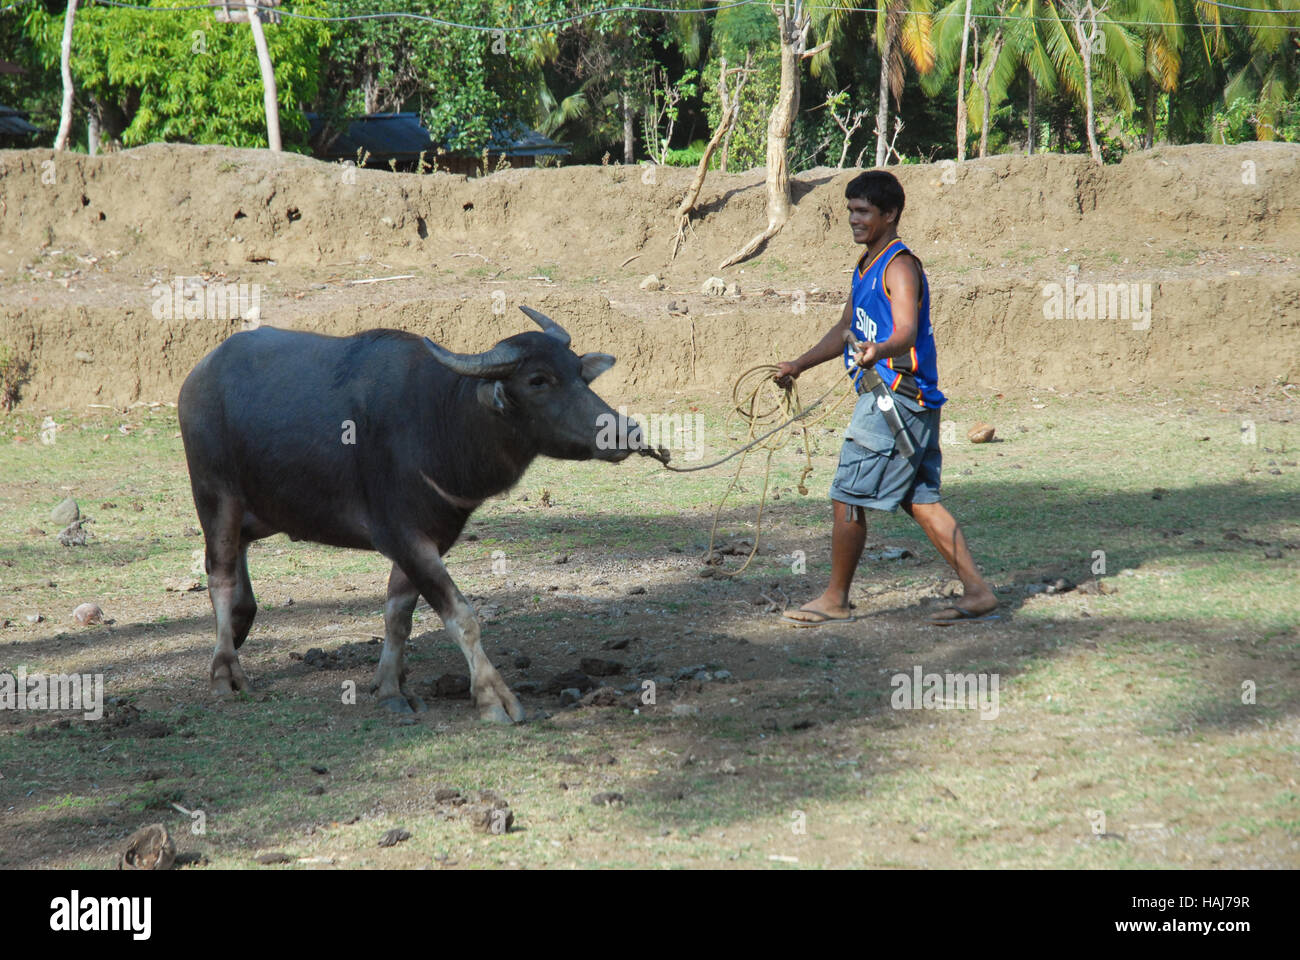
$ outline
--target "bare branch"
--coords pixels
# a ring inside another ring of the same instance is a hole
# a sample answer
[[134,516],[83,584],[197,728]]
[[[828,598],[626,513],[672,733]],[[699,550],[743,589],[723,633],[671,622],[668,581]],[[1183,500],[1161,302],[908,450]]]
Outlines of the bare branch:
[[817,46],[802,53],[801,56],[804,58],[810,58],[815,56],[819,53],[829,48],[831,44],[831,40],[826,40]]

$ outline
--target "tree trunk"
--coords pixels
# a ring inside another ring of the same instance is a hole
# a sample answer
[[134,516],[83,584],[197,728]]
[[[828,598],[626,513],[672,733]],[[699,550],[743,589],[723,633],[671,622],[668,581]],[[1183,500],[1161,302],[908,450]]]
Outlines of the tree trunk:
[[63,91],[60,122],[54,145],[55,151],[67,150],[71,131],[74,93],[70,64],[72,35],[77,4],[77,0],[69,0],[65,15],[65,21],[61,47],[61,68]]
[[971,0],[966,0],[963,24],[963,32],[959,68],[959,80],[957,104],[957,127],[956,131],[957,145],[957,162],[963,162],[966,157],[967,119],[967,111],[965,95],[965,82],[971,11]]
[[1143,144],[1144,149],[1150,150],[1154,145],[1154,140],[1156,124],[1156,86],[1154,80],[1148,75],[1146,79],[1146,95],[1145,114],[1146,126]]
[[989,49],[986,53],[979,81],[981,93],[982,115],[979,155],[983,159],[987,154],[987,144],[990,121],[990,100],[988,90],[992,74],[1004,43],[1002,30],[1000,26],[995,32],[991,40]]
[[625,165],[632,165],[634,161],[634,115],[629,91],[624,91],[622,98],[623,120],[623,161]]
[[364,110],[367,115],[376,113],[378,108],[378,87],[372,67],[367,69],[362,81],[364,105]]
[[787,144],[800,101],[800,62],[802,55],[803,35],[808,25],[808,16],[797,4],[795,18],[791,20],[781,8],[776,9],[781,48],[780,55],[780,84],[778,94],[770,115],[767,133],[767,159],[766,178],[768,225],[742,248],[722,262],[719,269],[723,269],[749,257],[784,226],[791,213]]
[[1035,150],[1036,122],[1036,81],[1031,73],[1028,77],[1028,110],[1027,133],[1027,155],[1033,155]]
[[789,217],[791,202],[789,185],[788,140],[799,109],[801,93],[799,56],[792,41],[782,44],[780,83],[777,101],[769,118],[767,145],[767,207],[770,222],[777,221],[783,223]]
[[706,176],[708,165],[713,153],[719,146],[726,135],[733,121],[736,106],[734,102],[720,121],[719,126],[706,146],[692,182],[677,209],[678,223],[678,230],[673,244],[672,257],[675,258],[685,237],[685,232]]
[[100,122],[96,113],[92,110],[89,114],[87,131],[88,137],[88,154],[93,157],[98,155],[100,140]]
[[1086,126],[1090,152],[1093,160],[1098,165],[1103,164],[1099,146],[1096,138],[1095,127],[1093,87],[1091,72],[1091,51],[1084,58],[1086,111]]
[[[1086,129],[1091,157],[1096,165],[1102,165],[1102,159],[1094,128],[1094,101],[1091,66],[1092,58],[1092,39],[1096,32],[1095,16],[1091,3],[1088,3],[1085,10],[1074,18],[1074,27],[1082,58],[1085,83]],[[1082,19],[1085,15],[1089,16],[1092,28],[1089,35],[1085,35]]]
[[269,149],[273,152],[281,152],[282,148],[278,110],[278,96],[273,69],[259,13],[253,0],[245,0],[263,82],[268,142]]
[[889,88],[889,67],[892,55],[893,36],[888,21],[886,25],[884,48],[880,51],[881,57],[876,124],[877,137],[875,167],[882,167],[886,165],[888,152],[887,133],[889,114],[888,98]]
[[693,180],[678,208],[678,228],[671,255],[675,259],[682,243],[705,179],[710,159],[715,150],[729,138],[738,116],[741,94],[750,72],[753,54],[747,53],[744,67],[738,71],[738,77],[734,91],[727,91],[727,65],[725,57],[720,60],[719,89],[720,100],[723,110],[718,126],[705,149]]

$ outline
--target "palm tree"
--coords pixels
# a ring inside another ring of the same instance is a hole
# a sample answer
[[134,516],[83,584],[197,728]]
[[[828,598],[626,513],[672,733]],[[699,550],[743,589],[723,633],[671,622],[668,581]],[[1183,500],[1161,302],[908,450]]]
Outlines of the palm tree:
[[1098,41],[1105,36],[1102,30],[1112,0],[1059,0],[1059,11],[1072,31],[1076,50],[1082,65],[1086,119],[1086,130],[1090,153],[1095,163],[1101,166],[1102,158],[1096,135],[1094,111],[1093,69],[1093,57],[1100,52],[1105,57],[1106,45],[1104,39],[1098,49]]
[[[1050,96],[1056,93],[1058,86],[1057,72],[1049,50],[1049,38],[1052,25],[1050,21],[1043,23],[1044,11],[1051,0],[1018,0],[1010,9],[1015,19],[1009,23],[1009,53],[1025,72],[1027,84],[1027,153],[1034,153],[1037,129],[1035,112],[1039,89]],[[1005,88],[995,88],[989,98],[997,97],[999,103]],[[1002,75],[995,74],[995,81]]]
[[881,59],[876,126],[876,167],[884,166],[887,159],[887,135],[889,116],[888,97],[892,93],[896,105],[900,105],[904,84],[905,56],[921,74],[929,74],[935,67],[935,51],[931,36],[933,0],[878,0],[876,18],[876,43]]
[[[1232,11],[1234,18],[1245,25],[1248,38],[1247,60],[1229,79],[1223,91],[1224,105],[1231,105],[1236,99],[1244,97],[1256,103],[1252,119],[1257,140],[1276,140],[1276,128],[1282,109],[1288,98],[1300,85],[1300,60],[1293,31],[1286,29],[1300,26],[1300,14],[1274,11],[1267,8],[1276,0],[1236,0],[1237,5],[1252,7],[1251,11]],[[1198,16],[1208,12],[1206,3],[1196,3]],[[1219,8],[1213,8],[1213,16],[1218,17]]]
[[1006,97],[1010,87],[1021,70],[1026,74],[1029,88],[1029,150],[1033,152],[1036,98],[1040,86],[1048,95],[1056,92],[1058,81],[1056,62],[1048,46],[1055,33],[1057,44],[1069,46],[1061,25],[1043,14],[1049,0],[953,0],[934,15],[935,44],[940,70],[923,81],[923,88],[933,96],[943,85],[955,66],[959,73],[965,70],[968,26],[971,20],[990,24],[982,44],[976,28],[975,81],[968,93],[963,78],[959,85],[958,160],[965,160],[967,115],[980,123],[980,156],[987,155],[990,118]]
[[[879,0],[875,5],[874,40],[881,57],[878,88],[876,122],[876,167],[885,166],[888,152],[889,96],[893,95],[896,105],[900,104],[905,80],[905,69],[908,62],[923,76],[931,73],[935,65],[935,49],[932,37],[933,0]],[[860,5],[857,0],[831,0],[814,11],[818,34],[834,45],[848,33],[850,17]],[[827,54],[812,59],[813,74],[831,87],[835,86],[834,72]]]
[[1158,15],[1153,22],[1138,28],[1144,45],[1143,106],[1144,132],[1142,142],[1143,149],[1149,149],[1154,145],[1156,121],[1156,99],[1159,92],[1170,93],[1177,88],[1182,67],[1182,47],[1185,40],[1177,0],[1157,0]]
[[[1102,162],[1096,131],[1095,88],[1099,86],[1121,113],[1129,115],[1137,108],[1131,82],[1144,75],[1147,63],[1143,38],[1137,31],[1142,21],[1161,21],[1163,0],[1038,0],[1037,9],[1030,13],[1028,0],[1014,0],[1011,9],[1022,8],[1021,18],[1032,22],[1035,40],[1027,49],[1032,59],[1037,62],[1045,55],[1050,59],[1060,86],[1084,106],[1086,133],[1090,153],[1097,164]],[[1038,83],[1043,77],[1031,70],[1030,76]]]

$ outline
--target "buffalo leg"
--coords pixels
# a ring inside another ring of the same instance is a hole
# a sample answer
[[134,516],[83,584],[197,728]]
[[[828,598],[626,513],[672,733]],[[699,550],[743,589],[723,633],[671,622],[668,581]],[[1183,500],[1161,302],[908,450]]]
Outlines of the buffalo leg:
[[482,721],[506,724],[523,721],[525,716],[523,708],[486,655],[480,643],[480,624],[472,607],[460,592],[447,571],[435,546],[427,541],[407,546],[397,552],[395,561],[443,620],[446,629],[459,646],[466,659],[470,674],[472,695]]
[[385,626],[385,642],[380,662],[375,675],[372,691],[385,709],[399,713],[406,713],[428,709],[421,699],[409,693],[406,688],[405,645],[412,630],[412,616],[420,593],[398,564],[394,563],[390,575],[384,612]]
[[240,691],[251,691],[252,687],[240,664],[236,651],[246,639],[256,613],[256,605],[246,565],[246,542],[241,534],[242,507],[230,500],[219,500],[210,511],[199,508],[200,519],[205,535],[205,566],[209,581],[209,593],[216,620],[217,642],[210,670],[210,689],[213,694],[225,695]]

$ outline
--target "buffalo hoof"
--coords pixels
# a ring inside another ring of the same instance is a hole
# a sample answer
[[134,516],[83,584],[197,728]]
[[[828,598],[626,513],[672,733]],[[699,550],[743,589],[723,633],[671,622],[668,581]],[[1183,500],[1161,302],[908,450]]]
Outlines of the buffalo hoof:
[[234,693],[252,693],[252,681],[248,679],[238,661],[227,663],[213,663],[211,678],[208,683],[208,690],[213,696],[226,697]]
[[[512,725],[517,721],[501,706],[497,704],[492,704],[480,709],[479,714],[481,722],[499,725]],[[522,722],[524,718],[521,716],[518,722]]]
[[241,682],[237,681],[233,683],[225,678],[210,682],[210,694],[219,697],[231,696],[237,693],[251,694],[255,692],[253,685],[246,679]]
[[499,724],[523,723],[526,719],[524,709],[497,672],[489,666],[487,674],[480,674],[479,685],[475,692],[474,701],[479,711],[480,719],[485,722]]
[[427,707],[421,698],[413,696],[409,697],[399,695],[380,700],[380,707],[390,712],[400,714],[407,714],[426,711]]

